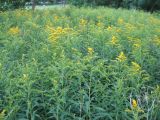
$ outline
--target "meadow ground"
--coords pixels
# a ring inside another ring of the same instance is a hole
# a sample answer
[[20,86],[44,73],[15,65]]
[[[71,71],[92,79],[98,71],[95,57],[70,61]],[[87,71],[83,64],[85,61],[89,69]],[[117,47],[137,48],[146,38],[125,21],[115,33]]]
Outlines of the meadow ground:
[[43,10],[38,10],[34,11],[28,10],[19,10],[4,12],[0,12],[0,120],[156,120],[160,119],[160,16],[157,14],[152,14],[141,11],[105,8],[101,7],[96,9],[90,8],[80,8],[68,7],[63,9]]

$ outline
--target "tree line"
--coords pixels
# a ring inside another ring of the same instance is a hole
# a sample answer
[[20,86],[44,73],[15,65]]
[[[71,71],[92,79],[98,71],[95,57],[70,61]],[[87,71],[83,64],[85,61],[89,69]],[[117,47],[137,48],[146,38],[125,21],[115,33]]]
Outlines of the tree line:
[[61,1],[67,1],[65,0],[0,0],[0,11],[11,10],[20,8],[24,8],[27,2],[28,3],[30,4],[28,5],[32,5],[32,9],[34,9],[37,4],[43,3],[47,2],[51,4],[55,4]]
[[13,9],[22,8],[24,7],[26,2],[32,2],[32,8],[34,9],[36,4],[41,1],[42,2],[47,2],[45,1],[52,3],[56,3],[64,1],[70,4],[77,6],[106,6],[118,8],[120,7],[130,9],[134,8],[137,9],[142,9],[153,12],[153,11],[158,10],[160,10],[160,0],[0,0],[0,8],[1,12],[3,10]]
[[99,6],[97,5],[104,6],[108,6],[117,8],[121,7],[124,8],[133,9],[131,8],[139,9],[143,9],[149,11],[160,10],[160,0],[69,0],[71,4],[72,3],[73,5],[80,6]]

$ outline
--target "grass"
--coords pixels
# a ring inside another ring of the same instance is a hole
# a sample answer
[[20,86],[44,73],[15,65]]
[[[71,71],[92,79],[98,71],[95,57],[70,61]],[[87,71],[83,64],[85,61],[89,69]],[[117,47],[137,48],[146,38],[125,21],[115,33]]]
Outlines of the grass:
[[160,119],[160,43],[160,19],[159,15],[155,15],[141,11],[105,8],[101,7],[96,9],[88,8],[79,8],[70,7],[62,9],[44,10],[43,11],[37,10],[33,12],[29,10],[19,10],[4,12],[0,13],[0,90],[0,120],[87,120],[155,120]]

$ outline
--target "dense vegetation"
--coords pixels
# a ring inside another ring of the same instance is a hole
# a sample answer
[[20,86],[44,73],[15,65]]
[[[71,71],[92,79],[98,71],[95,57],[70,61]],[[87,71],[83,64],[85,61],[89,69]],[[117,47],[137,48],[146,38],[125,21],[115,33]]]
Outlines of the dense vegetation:
[[156,120],[160,119],[160,61],[160,16],[138,11],[130,11],[119,9],[118,10],[105,8],[92,9],[90,8],[67,8],[65,9],[57,9],[49,11],[25,11],[19,10],[0,13],[0,89],[0,120],[55,120],[53,119],[62,120],[127,120]]
[[34,3],[38,4],[40,2],[45,2],[47,1],[51,3],[52,5],[53,3],[55,4],[59,2],[65,1],[65,3],[72,4],[78,6],[108,6],[117,8],[121,7],[131,9],[131,8],[142,9],[149,11],[160,10],[160,0],[0,0],[0,10],[4,10],[20,8],[24,7],[24,6],[26,2],[30,2],[32,1]]
[[109,6],[118,8],[120,7],[127,8],[131,9],[129,8],[134,8],[147,10],[149,11],[160,10],[160,1],[158,0],[68,0],[73,4],[79,6],[90,5],[94,6],[96,5]]
[[25,2],[28,2],[30,0],[0,0],[0,11],[10,10],[19,8],[23,8],[25,6]]

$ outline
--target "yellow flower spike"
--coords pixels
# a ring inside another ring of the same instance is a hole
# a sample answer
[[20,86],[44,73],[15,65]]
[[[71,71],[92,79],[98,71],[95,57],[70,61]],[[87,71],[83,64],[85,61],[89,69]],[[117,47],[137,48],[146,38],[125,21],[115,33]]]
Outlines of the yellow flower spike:
[[124,62],[127,58],[123,52],[122,51],[116,59],[121,62]]
[[46,27],[47,30],[45,31],[49,33],[48,40],[52,43],[56,43],[58,39],[68,34],[72,35],[76,33],[75,32],[72,28],[69,28],[69,26],[65,28],[63,28],[60,26],[56,28],[51,27],[47,26]]
[[132,101],[132,106],[133,108],[137,108],[138,104],[136,100],[134,98]]
[[16,35],[20,33],[20,29],[17,27],[14,27],[10,28],[8,32],[9,34]]
[[88,52],[91,56],[92,55],[94,51],[92,47],[91,49],[89,46],[88,51]]
[[49,36],[48,40],[49,39],[52,43],[55,43],[59,37],[60,37],[68,32],[67,30],[69,29],[65,29],[64,27],[64,29],[61,27],[56,27],[58,28],[53,29],[55,28],[49,28],[49,33],[50,31]]
[[112,36],[111,43],[111,44],[116,45],[117,43],[118,42],[116,37],[114,36]]
[[140,65],[138,63],[134,62],[132,62],[132,69],[136,72],[140,71],[141,69]]

